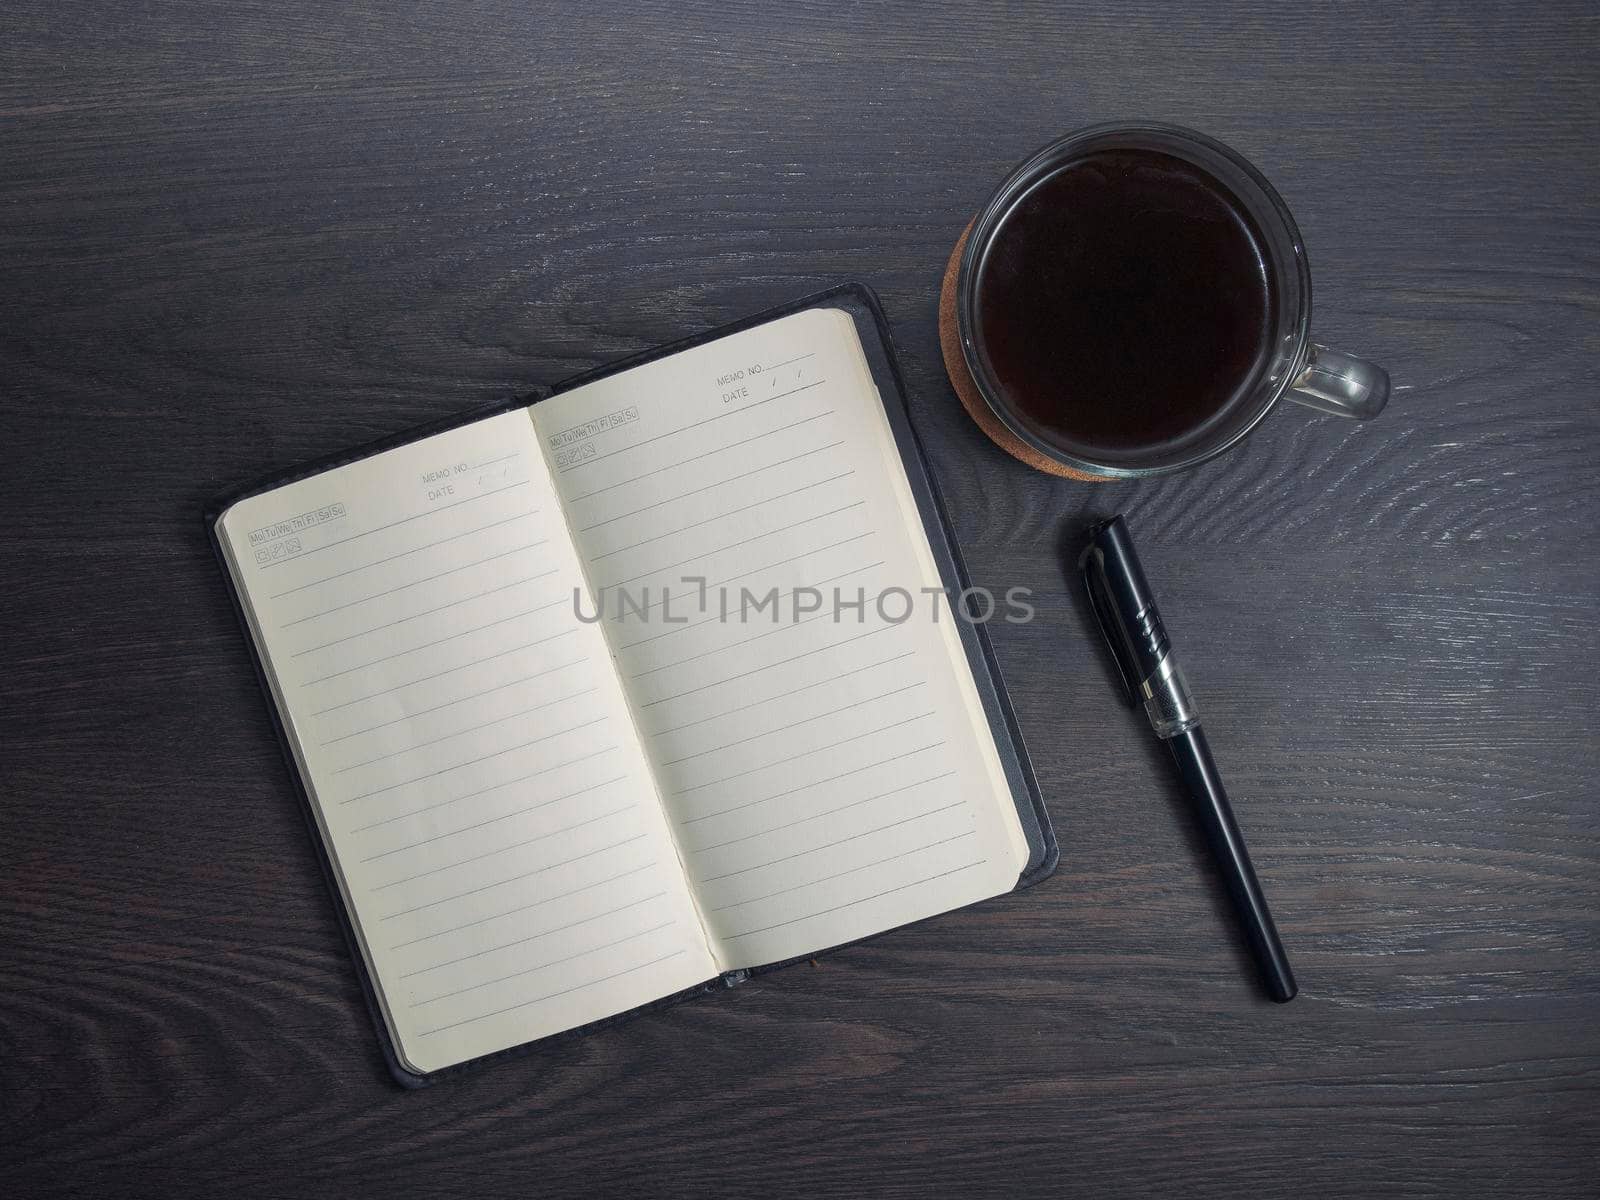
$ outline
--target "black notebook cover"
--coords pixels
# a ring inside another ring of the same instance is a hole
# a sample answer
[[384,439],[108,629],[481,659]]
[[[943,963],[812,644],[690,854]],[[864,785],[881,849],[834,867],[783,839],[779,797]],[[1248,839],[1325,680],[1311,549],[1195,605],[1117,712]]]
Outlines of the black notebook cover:
[[[863,284],[847,283],[697,335],[643,352],[523,395],[430,422],[260,480],[215,499],[205,510],[207,533],[226,582],[299,800],[391,1073],[405,1087],[419,1087],[488,1062],[526,1054],[536,1045],[579,1036],[691,996],[720,989],[802,959],[726,973],[721,979],[579,1027],[426,1074],[412,1072],[401,1061],[392,1042],[324,844],[265,671],[229,573],[216,525],[226,508],[243,499],[471,422],[529,405],[596,380],[809,309],[838,309],[851,316],[895,437],[941,579],[951,595],[961,595],[970,585],[940,496],[911,421],[907,396],[884,315],[875,294]],[[1029,858],[1016,887],[1028,887],[1051,874],[1060,858],[1055,836],[984,625],[960,620],[957,626],[1029,848]]]

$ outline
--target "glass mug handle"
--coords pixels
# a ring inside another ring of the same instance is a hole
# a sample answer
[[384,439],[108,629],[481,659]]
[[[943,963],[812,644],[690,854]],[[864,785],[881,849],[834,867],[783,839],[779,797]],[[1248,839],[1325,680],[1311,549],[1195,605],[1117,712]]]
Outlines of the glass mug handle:
[[1390,396],[1390,380],[1386,371],[1375,363],[1316,344],[1311,344],[1304,369],[1292,382],[1283,397],[1307,407],[1346,418],[1365,419],[1376,416],[1385,406]]

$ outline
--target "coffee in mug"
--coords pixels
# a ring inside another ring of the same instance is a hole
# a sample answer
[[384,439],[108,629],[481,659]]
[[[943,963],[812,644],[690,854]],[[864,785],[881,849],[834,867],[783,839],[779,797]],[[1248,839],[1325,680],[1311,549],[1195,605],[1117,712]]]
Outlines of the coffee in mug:
[[1374,416],[1388,399],[1388,378],[1380,367],[1309,342],[1310,278],[1300,234],[1280,197],[1249,163],[1208,137],[1170,126],[1097,126],[1044,148],[1004,182],[972,225],[960,261],[955,308],[963,358],[983,401],[1024,447],[1077,473],[1112,478],[1164,473],[1194,465],[1237,444],[1281,397],[1345,416]]

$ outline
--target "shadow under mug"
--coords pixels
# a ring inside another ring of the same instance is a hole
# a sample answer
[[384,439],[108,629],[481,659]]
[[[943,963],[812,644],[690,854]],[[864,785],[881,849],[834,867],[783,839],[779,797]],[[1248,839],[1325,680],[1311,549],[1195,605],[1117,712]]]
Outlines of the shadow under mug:
[[[962,357],[984,402],[1010,432],[1039,454],[1082,475],[1104,479],[1138,478],[1190,468],[1237,445],[1282,398],[1338,416],[1362,419],[1377,415],[1389,400],[1389,375],[1375,363],[1310,342],[1311,279],[1300,232],[1281,197],[1249,162],[1216,140],[1182,127],[1157,124],[1107,124],[1085,128],[1043,148],[1019,166],[996,190],[974,221],[961,256],[956,287],[956,316]],[[976,316],[984,269],[1003,224],[1029,193],[1065,167],[1091,153],[1115,149],[1145,150],[1171,155],[1200,168],[1221,184],[1257,232],[1272,296],[1265,355],[1216,419],[1195,437],[1161,450],[1106,451],[1091,459],[1055,443],[1010,404],[985,351]]]

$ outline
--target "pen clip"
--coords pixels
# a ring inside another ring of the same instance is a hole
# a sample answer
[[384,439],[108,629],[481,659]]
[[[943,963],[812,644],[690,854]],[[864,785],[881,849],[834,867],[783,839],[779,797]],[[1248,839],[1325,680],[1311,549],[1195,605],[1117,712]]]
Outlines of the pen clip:
[[1125,696],[1130,707],[1137,707],[1141,701],[1138,691],[1141,679],[1126,632],[1117,618],[1114,607],[1106,594],[1103,580],[1103,553],[1091,543],[1080,556],[1080,568],[1092,609],[1123,683]]

